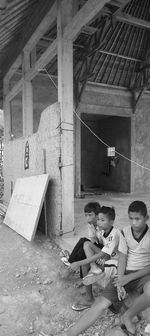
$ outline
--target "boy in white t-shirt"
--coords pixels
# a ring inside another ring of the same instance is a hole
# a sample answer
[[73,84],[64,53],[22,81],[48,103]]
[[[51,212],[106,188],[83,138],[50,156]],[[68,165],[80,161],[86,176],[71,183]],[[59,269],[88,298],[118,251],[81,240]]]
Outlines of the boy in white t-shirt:
[[[116,274],[118,254],[121,253],[126,253],[127,249],[125,240],[119,229],[118,229],[113,226],[115,218],[115,212],[114,208],[103,206],[100,210],[98,215],[97,224],[96,236],[98,242],[101,247],[96,246],[91,242],[87,240],[84,244],[84,251],[87,259],[82,260],[72,263],[70,267],[75,270],[82,265],[83,273],[87,275],[83,278],[83,282],[86,286],[90,285],[98,280],[101,280],[101,284],[104,288],[113,276]],[[81,310],[82,303],[75,304],[71,307],[75,310]],[[84,271],[85,266],[88,270],[90,264],[90,270],[88,274],[87,274],[86,270]]]
[[[68,251],[62,251],[63,255],[61,258],[62,262],[70,269],[71,269],[73,263],[74,264],[79,261],[85,259],[86,257],[84,249],[84,245],[88,242],[89,242],[97,248],[102,248],[103,246],[102,244],[98,242],[98,239],[96,235],[97,219],[98,214],[101,208],[100,204],[97,202],[90,202],[85,205],[84,210],[85,217],[88,228],[89,238],[85,237],[80,238],[79,240],[72,251],[70,255]],[[73,304],[72,309],[77,310],[83,310],[91,306],[94,300],[92,289],[92,285],[87,285],[85,288],[86,293],[84,303],[82,301],[82,304],[74,307],[74,305]],[[87,269],[80,267],[80,277],[82,278],[87,274],[89,270],[89,265]]]
[[[103,287],[107,287],[106,286],[112,277],[113,278],[117,272],[117,268],[118,258],[119,254],[122,253],[127,254],[127,248],[125,240],[122,234],[119,229],[113,226],[115,218],[115,211],[113,207],[111,208],[103,206],[100,211],[98,215],[97,222],[97,236],[98,240],[103,246],[100,253],[94,264],[92,261],[90,270],[86,277],[83,280],[83,284],[88,285],[97,282]],[[87,242],[87,249],[85,252],[87,256],[87,261],[88,263],[88,258],[94,256],[93,246]],[[97,257],[96,254],[94,259]],[[86,250],[86,245],[85,248]]]
[[71,327],[62,336],[77,336],[91,326],[103,313],[111,304],[124,299],[124,295],[117,291],[118,289],[122,289],[128,293],[136,290],[139,295],[121,317],[120,326],[125,332],[128,335],[137,335],[136,329],[133,318],[150,306],[150,229],[147,223],[149,217],[147,213],[147,208],[144,202],[140,201],[133,201],[128,208],[128,213],[130,224],[130,226],[125,227],[123,230],[128,249],[126,254],[121,254],[119,257],[116,279],[109,283],[108,286],[104,289],[102,294],[97,299],[94,305]]

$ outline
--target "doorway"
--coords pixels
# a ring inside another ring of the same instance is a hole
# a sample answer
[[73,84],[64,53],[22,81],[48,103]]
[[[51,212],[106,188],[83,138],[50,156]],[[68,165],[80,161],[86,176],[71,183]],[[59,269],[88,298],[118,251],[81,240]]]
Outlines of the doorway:
[[[81,191],[88,191],[92,190],[99,191],[109,191],[129,193],[130,189],[131,165],[130,161],[116,153],[114,157],[108,156],[108,147],[100,141],[82,124],[81,127]],[[82,113],[82,119],[94,133],[106,143],[111,149],[114,148],[117,152],[130,159],[131,157],[131,117],[100,115],[88,114]]]

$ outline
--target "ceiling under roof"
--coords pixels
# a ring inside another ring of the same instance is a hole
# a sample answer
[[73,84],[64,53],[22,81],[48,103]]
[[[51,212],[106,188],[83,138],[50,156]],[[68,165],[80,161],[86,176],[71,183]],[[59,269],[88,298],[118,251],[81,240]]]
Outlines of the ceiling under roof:
[[[149,88],[150,44],[150,0],[112,0],[106,4],[97,16],[86,26],[82,30],[74,42],[74,74],[75,94],[79,100],[87,81],[109,85],[129,88],[133,90],[140,90],[140,92]],[[7,0],[7,8],[1,11],[0,26],[0,73],[1,79],[15,58],[22,49],[29,38],[48,10],[52,5],[55,0]],[[37,46],[37,59],[48,46],[57,36],[56,23],[43,37],[39,42]],[[47,65],[47,69],[51,75],[57,76],[57,56]],[[79,9],[83,6],[87,0],[79,0]]]

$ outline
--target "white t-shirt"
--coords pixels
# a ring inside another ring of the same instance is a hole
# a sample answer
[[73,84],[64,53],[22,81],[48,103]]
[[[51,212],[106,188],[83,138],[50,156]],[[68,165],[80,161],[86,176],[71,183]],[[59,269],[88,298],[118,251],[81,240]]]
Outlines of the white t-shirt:
[[88,225],[89,234],[89,238],[95,238],[98,242],[103,244],[104,246],[102,249],[102,251],[110,255],[111,257],[111,259],[118,259],[118,251],[123,253],[126,254],[127,254],[127,247],[125,239],[122,234],[118,228],[113,227],[111,231],[107,237],[104,237],[105,231],[103,230],[95,230],[97,229],[93,226],[95,225]]
[[126,241],[128,249],[127,259],[127,263],[126,270],[139,270],[144,268],[148,266],[150,266],[150,229],[148,226],[148,230],[139,242],[135,239],[132,233],[131,226],[128,226],[124,228],[123,231]]
[[113,228],[106,238],[105,236],[104,238],[104,230],[100,231],[99,237],[99,242],[103,242],[102,243],[104,246],[101,251],[106,253],[111,256],[111,259],[118,259],[118,252],[123,252],[121,253],[127,254],[127,247],[125,239],[122,234],[118,228],[113,227]]

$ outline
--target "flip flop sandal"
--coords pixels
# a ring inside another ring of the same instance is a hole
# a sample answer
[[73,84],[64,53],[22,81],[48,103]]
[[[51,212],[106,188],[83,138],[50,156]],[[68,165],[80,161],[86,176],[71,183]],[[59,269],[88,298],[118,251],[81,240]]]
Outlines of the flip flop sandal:
[[70,267],[70,264],[67,258],[66,257],[62,257],[61,260],[65,266]]
[[104,273],[97,274],[91,273],[89,274],[85,277],[83,279],[83,284],[87,286],[88,285],[92,284],[104,278],[105,274],[104,276]]
[[129,331],[128,330],[125,325],[126,324],[121,323],[120,327],[126,335],[131,336],[136,336],[136,334]]
[[77,311],[82,311],[86,309],[89,309],[91,306],[91,304],[76,303],[72,305],[72,310]]

